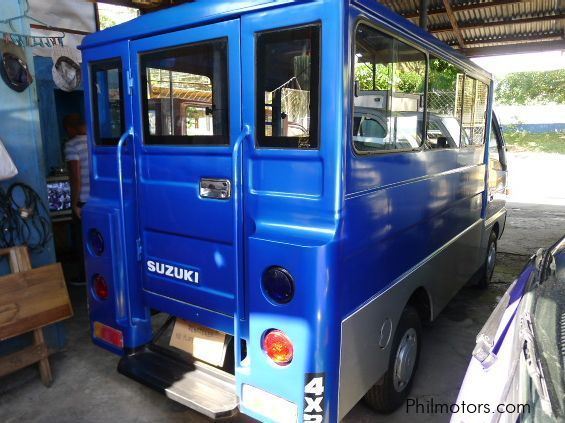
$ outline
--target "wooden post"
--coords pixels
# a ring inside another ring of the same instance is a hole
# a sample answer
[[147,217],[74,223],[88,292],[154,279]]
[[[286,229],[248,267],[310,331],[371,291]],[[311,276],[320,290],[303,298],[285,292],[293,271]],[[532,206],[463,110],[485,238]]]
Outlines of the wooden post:
[[[39,369],[40,375],[42,382],[46,387],[50,387],[53,383],[53,379],[48,356],[47,353],[39,362]],[[43,349],[47,350],[47,346],[44,339],[43,328],[33,330],[34,344],[39,347]]]

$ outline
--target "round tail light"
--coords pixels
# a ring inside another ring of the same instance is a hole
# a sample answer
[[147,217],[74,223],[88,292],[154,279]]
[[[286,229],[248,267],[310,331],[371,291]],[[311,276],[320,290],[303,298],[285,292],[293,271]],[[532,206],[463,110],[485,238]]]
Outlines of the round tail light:
[[268,331],[264,336],[263,341],[263,348],[268,357],[275,363],[282,366],[287,365],[292,361],[294,351],[292,342],[285,333],[276,329]]
[[104,239],[101,233],[96,229],[91,229],[88,234],[88,242],[91,250],[95,255],[99,256],[103,254],[104,250]]
[[262,284],[264,292],[270,299],[279,304],[285,304],[291,301],[294,295],[294,281],[290,273],[285,268],[274,266],[265,271],[262,278]]
[[99,299],[104,300],[108,298],[109,294],[108,284],[103,276],[99,274],[96,274],[93,278],[93,288],[94,292]]

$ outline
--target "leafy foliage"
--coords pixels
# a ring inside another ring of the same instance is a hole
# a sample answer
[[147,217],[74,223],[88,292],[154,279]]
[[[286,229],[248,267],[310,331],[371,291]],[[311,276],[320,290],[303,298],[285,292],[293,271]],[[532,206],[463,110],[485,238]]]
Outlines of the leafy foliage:
[[456,86],[457,76],[460,72],[456,67],[444,60],[438,59],[431,59],[429,63],[430,72],[429,83],[430,90],[439,91],[455,91]]
[[99,24],[100,30],[103,30],[111,27],[117,25],[117,24],[116,20],[112,19],[109,15],[105,14],[100,14],[99,17]]
[[397,77],[395,83],[396,86],[399,91],[405,93],[424,93],[424,84],[425,80],[423,72],[416,70],[407,69],[403,69],[397,73]]
[[495,91],[497,102],[501,104],[516,105],[534,104],[565,103],[565,69],[543,72],[520,72],[508,74],[505,78],[500,81]]
[[359,82],[361,90],[388,90],[389,88],[388,84],[389,80],[389,68],[381,64],[376,64],[374,73],[375,81],[373,81],[373,64],[369,63],[359,63],[355,70],[355,74],[356,78]]
[[[402,92],[423,93],[425,80],[421,62],[404,62],[396,65],[394,80],[394,84],[397,89]],[[429,87],[435,91],[454,91],[457,78],[458,70],[456,67],[443,60],[433,58],[430,62],[430,68]],[[389,76],[390,68],[381,64],[375,64],[375,84],[373,87],[373,65],[370,63],[360,63],[356,66],[355,75],[360,84],[361,90],[385,90],[389,89]]]

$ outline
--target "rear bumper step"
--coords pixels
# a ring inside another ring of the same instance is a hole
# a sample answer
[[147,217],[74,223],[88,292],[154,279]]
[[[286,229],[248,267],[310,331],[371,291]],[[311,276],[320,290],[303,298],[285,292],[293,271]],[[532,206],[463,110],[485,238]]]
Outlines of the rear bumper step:
[[239,402],[235,390],[235,379],[233,375],[200,362],[188,362],[182,361],[151,347],[148,347],[140,351],[123,357],[118,364],[118,372],[164,394],[169,398],[178,402],[213,419],[228,417],[237,414]]

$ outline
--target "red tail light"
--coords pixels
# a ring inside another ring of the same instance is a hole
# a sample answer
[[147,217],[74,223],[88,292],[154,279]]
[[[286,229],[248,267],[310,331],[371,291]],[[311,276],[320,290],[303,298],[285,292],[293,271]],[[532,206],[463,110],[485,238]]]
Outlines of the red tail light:
[[281,366],[288,365],[292,360],[294,351],[292,342],[285,333],[279,330],[273,329],[266,333],[263,339],[263,349],[272,361]]
[[96,274],[93,278],[93,288],[94,292],[98,298],[104,300],[108,298],[109,294],[108,284],[103,276],[99,274]]

